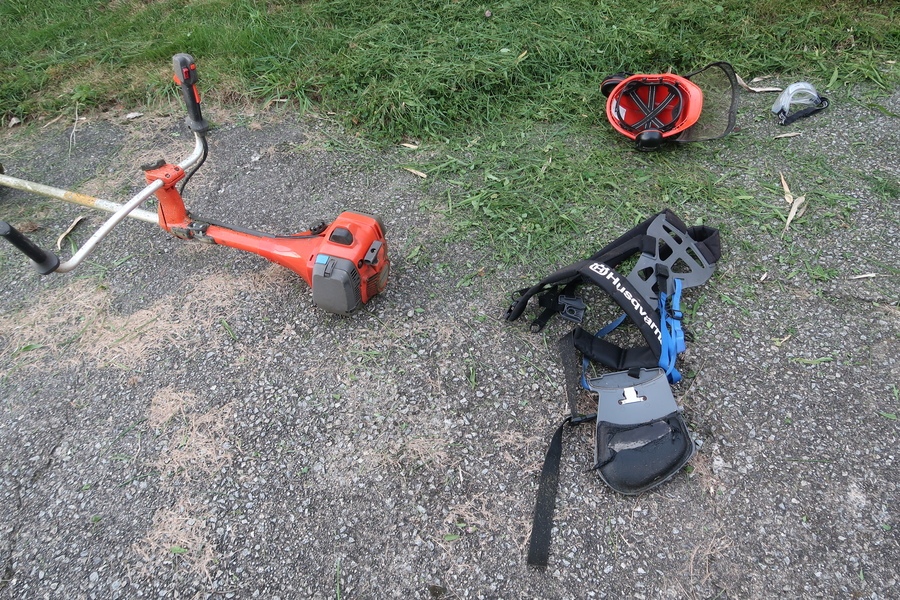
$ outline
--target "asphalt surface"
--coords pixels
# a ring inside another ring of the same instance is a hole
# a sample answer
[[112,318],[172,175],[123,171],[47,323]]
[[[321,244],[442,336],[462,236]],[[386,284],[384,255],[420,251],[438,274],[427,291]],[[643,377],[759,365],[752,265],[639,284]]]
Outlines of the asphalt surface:
[[[38,277],[8,244],[0,250],[0,598],[720,598],[898,598],[898,439],[900,435],[900,291],[898,165],[900,94],[878,100],[884,111],[846,101],[791,128],[802,136],[774,140],[781,131],[765,113],[774,99],[742,93],[741,132],[702,151],[724,186],[742,187],[772,206],[784,200],[757,181],[778,185],[781,171],[796,195],[823,185],[839,196],[810,196],[809,209],[784,233],[784,221],[700,204],[678,210],[683,219],[721,227],[725,253],[714,279],[685,298],[694,339],[678,366],[692,375],[674,389],[700,449],[688,468],[664,485],[637,497],[619,496],[588,471],[593,445],[590,426],[566,432],[550,567],[535,571],[525,561],[537,479],[548,439],[565,414],[563,373],[555,357],[555,342],[568,328],[558,319],[540,335],[499,319],[510,292],[540,279],[545,269],[498,264],[488,248],[449,232],[438,192],[398,164],[409,162],[409,151],[355,150],[356,141],[322,119],[216,113],[208,162],[187,187],[185,202],[196,214],[265,231],[290,234],[349,209],[380,215],[386,226],[393,271],[387,289],[351,318],[329,315],[316,308],[301,278],[250,253],[181,241],[146,223],[126,221],[73,274]],[[0,159],[8,174],[121,202],[142,185],[138,165],[163,157],[173,162],[190,150],[191,142],[175,113],[126,119],[123,114],[95,115],[80,123],[33,124],[4,132]],[[88,216],[61,245],[65,257],[101,223],[103,213],[0,188],[0,217],[21,227],[46,248],[80,215]],[[878,178],[831,181],[847,168]]]

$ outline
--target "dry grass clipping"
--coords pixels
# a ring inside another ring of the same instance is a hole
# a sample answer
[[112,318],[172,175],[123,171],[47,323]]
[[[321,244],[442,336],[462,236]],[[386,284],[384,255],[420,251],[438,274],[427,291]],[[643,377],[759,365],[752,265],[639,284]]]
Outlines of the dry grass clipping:
[[698,452],[694,454],[689,463],[693,468],[690,474],[691,480],[695,480],[702,490],[714,498],[718,492],[724,493],[726,487],[719,478],[715,475],[712,464],[712,458],[706,454],[702,454]]
[[457,504],[449,507],[448,515],[445,519],[446,524],[456,526],[465,525],[466,533],[473,533],[477,530],[487,532],[496,530],[497,522],[504,520],[490,508],[491,502],[484,493],[478,493],[463,504]]
[[[196,394],[179,391],[172,387],[166,387],[157,392],[152,399],[148,415],[148,423],[160,437],[167,437],[169,442],[153,465],[161,474],[162,485],[175,489],[174,482],[178,479],[192,479],[209,478],[231,462],[232,456],[226,444],[232,421],[232,408],[230,404],[203,412]],[[209,571],[216,557],[206,522],[208,507],[204,499],[190,497],[178,499],[174,507],[158,509],[154,515],[149,530],[142,540],[133,546],[134,550],[143,560],[142,570],[147,571],[150,565],[161,566],[174,565],[210,579]]]
[[211,582],[209,570],[215,559],[214,551],[209,541],[209,534],[206,521],[208,508],[204,505],[198,505],[189,500],[179,502],[171,508],[160,508],[153,516],[150,534],[133,547],[134,552],[143,559],[145,563],[160,565],[174,565],[203,576]]
[[690,555],[687,568],[690,585],[690,589],[685,589],[681,583],[678,584],[681,589],[684,598],[692,600],[709,597],[709,590],[705,589],[710,585],[715,585],[710,582],[712,578],[711,565],[716,560],[733,544],[720,529],[710,533],[703,542],[694,547]]
[[160,437],[166,436],[168,443],[166,448],[154,465],[165,479],[177,477],[189,478],[208,477],[219,471],[231,461],[232,455],[225,444],[232,419],[232,404],[228,404],[205,412],[199,411],[197,397],[189,392],[180,392],[168,386],[156,393],[152,401],[148,417],[148,424],[155,429]]
[[376,461],[375,467],[383,465],[390,465],[403,471],[409,473],[423,469],[427,471],[442,471],[452,467],[448,462],[448,440],[439,436],[423,436],[405,437],[401,440],[392,441],[380,452],[371,453],[369,457],[375,457]]
[[[110,307],[110,292],[82,280],[76,280],[64,288],[48,291],[17,313],[0,315],[0,337],[6,341],[5,359],[18,362],[27,356],[32,368],[42,368],[41,360],[52,357],[54,370],[60,365],[73,366],[92,361],[102,367],[116,366],[128,370],[140,368],[156,352],[171,344],[184,346],[195,343],[185,337],[187,331],[208,330],[235,313],[237,292],[252,289],[274,276],[266,270],[256,276],[239,279],[219,274],[204,277],[182,296],[168,296],[156,302],[150,307],[128,315],[116,314]],[[212,336],[204,340],[203,351],[218,347],[223,338]],[[181,322],[182,315],[190,321],[190,328]]]

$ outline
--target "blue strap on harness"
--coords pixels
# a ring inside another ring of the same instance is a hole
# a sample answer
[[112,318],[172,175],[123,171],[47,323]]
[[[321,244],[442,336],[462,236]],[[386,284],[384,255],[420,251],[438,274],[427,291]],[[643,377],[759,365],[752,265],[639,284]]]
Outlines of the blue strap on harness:
[[682,279],[674,278],[674,288],[671,298],[671,307],[667,305],[668,296],[664,291],[660,291],[658,296],[659,304],[661,343],[661,349],[659,367],[665,370],[669,383],[675,383],[681,380],[682,376],[675,367],[677,355],[684,351],[686,347],[682,325],[683,314],[680,309],[682,286]]
[[[677,355],[685,351],[686,346],[682,324],[683,314],[680,306],[682,290],[682,280],[675,278],[671,298],[664,292],[660,291],[658,299],[659,303],[661,342],[661,352],[658,366],[665,371],[668,381],[673,384],[681,380],[682,376],[675,366]],[[623,314],[597,332],[594,337],[602,339],[622,324],[628,316]],[[584,389],[590,389],[587,383],[587,371],[591,362],[587,356],[582,356],[582,369],[581,384]]]

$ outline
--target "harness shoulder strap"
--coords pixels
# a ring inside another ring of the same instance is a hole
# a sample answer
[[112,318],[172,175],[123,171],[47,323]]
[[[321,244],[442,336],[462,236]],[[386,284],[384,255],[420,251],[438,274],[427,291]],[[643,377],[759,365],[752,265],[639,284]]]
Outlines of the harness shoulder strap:
[[637,367],[657,367],[661,354],[662,336],[659,313],[656,308],[649,304],[628,279],[604,263],[594,262],[581,269],[581,275],[605,291],[623,310],[627,316],[638,328],[648,346],[624,349],[591,334],[578,327],[573,336],[573,344],[587,357],[615,370],[625,370]]
[[519,318],[527,306],[529,300],[536,294],[555,292],[559,295],[559,288],[573,282],[578,276],[580,267],[591,259],[586,259],[563,268],[547,276],[531,287],[519,290],[513,294],[513,303],[508,309],[504,317],[507,321],[513,321]]
[[[513,294],[513,303],[507,311],[504,318],[509,321],[514,321],[522,315],[529,301],[533,296],[538,295],[544,298],[542,305],[546,308],[559,305],[557,299],[560,295],[569,294],[583,282],[579,272],[582,267],[593,262],[600,262],[615,267],[632,256],[648,249],[647,233],[655,220],[662,216],[664,220],[680,231],[685,232],[687,228],[674,213],[667,209],[647,219],[589,257],[560,269],[544,278],[533,286],[519,290]],[[532,324],[532,331],[539,332],[554,314],[546,309]],[[561,291],[562,286],[566,287],[565,291]]]

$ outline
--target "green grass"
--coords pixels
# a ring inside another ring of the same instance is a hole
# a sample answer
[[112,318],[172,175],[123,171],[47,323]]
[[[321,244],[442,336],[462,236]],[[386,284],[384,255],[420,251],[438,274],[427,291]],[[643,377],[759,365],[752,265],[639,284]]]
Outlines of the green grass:
[[0,49],[0,115],[23,118],[38,112],[74,110],[74,105],[103,106],[153,101],[171,95],[169,57],[185,50],[197,58],[206,87],[222,98],[293,99],[300,107],[334,111],[375,138],[452,137],[461,127],[511,121],[594,122],[602,100],[598,87],[603,77],[618,70],[686,72],[714,60],[730,60],[740,74],[801,73],[807,78],[841,85],[865,81],[887,87],[897,76],[885,63],[900,56],[900,15],[895,1],[801,0],[789,3],[773,0],[608,0],[557,2],[513,0],[497,3],[445,0],[325,0],[301,2],[286,0],[109,0],[5,0],[0,5],[0,25],[5,33]]
[[409,165],[438,179],[445,187],[441,209],[449,216],[458,233],[481,228],[488,222],[484,238],[504,261],[512,261],[520,254],[539,250],[552,263],[562,257],[583,254],[595,250],[600,241],[616,236],[622,224],[637,224],[651,212],[667,207],[677,209],[695,201],[712,201],[716,196],[715,181],[699,163],[681,160],[671,153],[641,154],[633,152],[629,144],[610,145],[607,137],[596,138],[561,126],[537,125],[530,128],[498,127],[483,130],[482,135],[440,145],[440,151],[426,161]]

